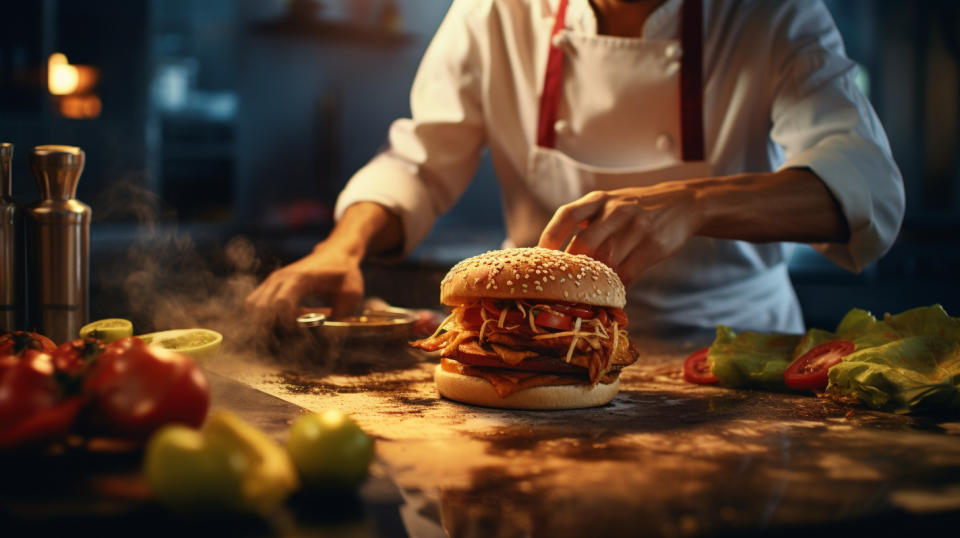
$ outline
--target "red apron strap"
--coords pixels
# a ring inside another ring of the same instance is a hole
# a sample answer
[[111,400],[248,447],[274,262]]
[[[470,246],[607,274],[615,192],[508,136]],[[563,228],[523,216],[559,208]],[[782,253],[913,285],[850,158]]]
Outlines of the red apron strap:
[[551,36],[543,89],[540,100],[537,145],[546,148],[554,148],[556,140],[555,124],[557,119],[558,109],[562,89],[564,54],[563,50],[554,44],[554,37],[565,27],[565,17],[569,0],[560,0]]
[[704,159],[703,106],[702,61],[702,0],[685,0],[682,7],[681,38],[682,49],[681,70],[681,118],[682,160],[687,161],[700,161]]
[[[682,150],[682,160],[687,161],[699,161],[704,159],[702,68],[702,0],[685,0],[682,7],[681,40],[683,55],[681,62],[681,97],[680,101]],[[564,51],[553,43],[554,37],[564,28],[568,0],[560,0],[551,36],[543,89],[540,97],[538,123],[537,146],[554,149],[556,141],[555,127],[563,82]]]

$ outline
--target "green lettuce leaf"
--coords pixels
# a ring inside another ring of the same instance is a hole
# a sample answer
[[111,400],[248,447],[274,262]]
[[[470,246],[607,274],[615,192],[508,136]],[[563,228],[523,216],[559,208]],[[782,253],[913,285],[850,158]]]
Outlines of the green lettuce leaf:
[[830,369],[827,393],[837,399],[858,401],[871,408],[900,413],[923,411],[943,412],[960,410],[960,318],[950,317],[939,304],[912,309],[896,315],[887,314],[881,321],[865,310],[853,309],[845,315],[834,331],[812,328],[803,335],[766,334],[750,332],[737,334],[728,327],[718,325],[716,338],[710,349],[708,359],[721,385],[736,388],[759,388],[769,390],[788,390],[783,381],[783,372],[791,362],[818,345],[835,340],[848,340],[855,344],[855,351]]
[[857,346],[857,350],[830,369],[827,393],[838,398],[854,398],[872,408],[898,413],[929,411],[960,410],[960,319],[950,317],[939,305],[908,310],[896,316],[887,315],[883,320],[864,328],[865,341],[877,343],[872,346]]
[[737,334],[727,326],[718,326],[716,338],[708,353],[708,361],[722,386],[737,388],[758,388],[772,390],[787,390],[783,377],[784,371],[791,361],[791,355],[800,339],[800,335],[782,334],[766,334],[747,331]]

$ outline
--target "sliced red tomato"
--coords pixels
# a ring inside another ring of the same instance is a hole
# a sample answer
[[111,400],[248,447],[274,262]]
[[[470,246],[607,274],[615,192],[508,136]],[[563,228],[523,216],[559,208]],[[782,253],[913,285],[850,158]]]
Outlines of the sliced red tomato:
[[713,373],[708,361],[709,346],[704,348],[696,351],[687,357],[684,362],[683,369],[683,376],[686,381],[699,384],[710,384],[718,382],[718,378]]
[[534,323],[539,326],[562,330],[571,330],[573,322],[571,315],[561,314],[551,312],[544,310],[537,310],[534,319]]
[[483,320],[480,307],[473,307],[475,308],[470,308],[465,311],[463,319],[463,324],[470,326],[478,326],[482,324]]
[[558,312],[569,315],[573,317],[579,317],[585,319],[593,319],[596,315],[593,309],[584,305],[571,305],[560,303],[554,303],[550,305],[552,309],[556,310]]
[[841,362],[843,357],[855,351],[855,346],[852,342],[845,340],[835,340],[816,346],[794,361],[787,367],[784,373],[784,382],[789,387],[803,390],[824,389],[828,384],[828,374],[829,368]]
[[628,323],[628,318],[626,314],[622,309],[616,308],[607,309],[609,313],[614,319],[620,327],[625,327]]

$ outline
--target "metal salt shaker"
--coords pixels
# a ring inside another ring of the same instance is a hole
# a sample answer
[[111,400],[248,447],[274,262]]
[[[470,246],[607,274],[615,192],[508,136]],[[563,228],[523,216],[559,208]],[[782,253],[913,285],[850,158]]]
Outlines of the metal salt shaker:
[[79,178],[84,167],[85,155],[80,148],[69,146],[46,145],[35,147],[30,156],[30,165],[37,179],[41,200],[28,208],[28,274],[30,293],[30,311],[31,327],[59,343],[77,338],[79,329],[88,321],[89,295],[89,242],[91,215],[91,208],[74,198]]
[[0,142],[0,331],[25,329],[26,319],[26,291],[24,277],[25,260],[24,253],[23,207],[12,198],[12,168],[13,144]]

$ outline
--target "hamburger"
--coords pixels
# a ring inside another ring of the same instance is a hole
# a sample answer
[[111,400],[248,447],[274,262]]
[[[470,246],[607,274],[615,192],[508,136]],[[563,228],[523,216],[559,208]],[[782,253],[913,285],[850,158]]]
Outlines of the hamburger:
[[440,351],[441,360],[433,375],[440,395],[461,402],[493,407],[529,409],[572,409],[604,405],[613,399],[619,389],[619,375],[622,368],[635,362],[638,354],[626,331],[625,290],[619,278],[609,267],[589,257],[543,248],[516,248],[489,252],[461,261],[450,270],[441,282],[441,302],[454,308],[431,337],[413,342],[412,346],[428,351]]

